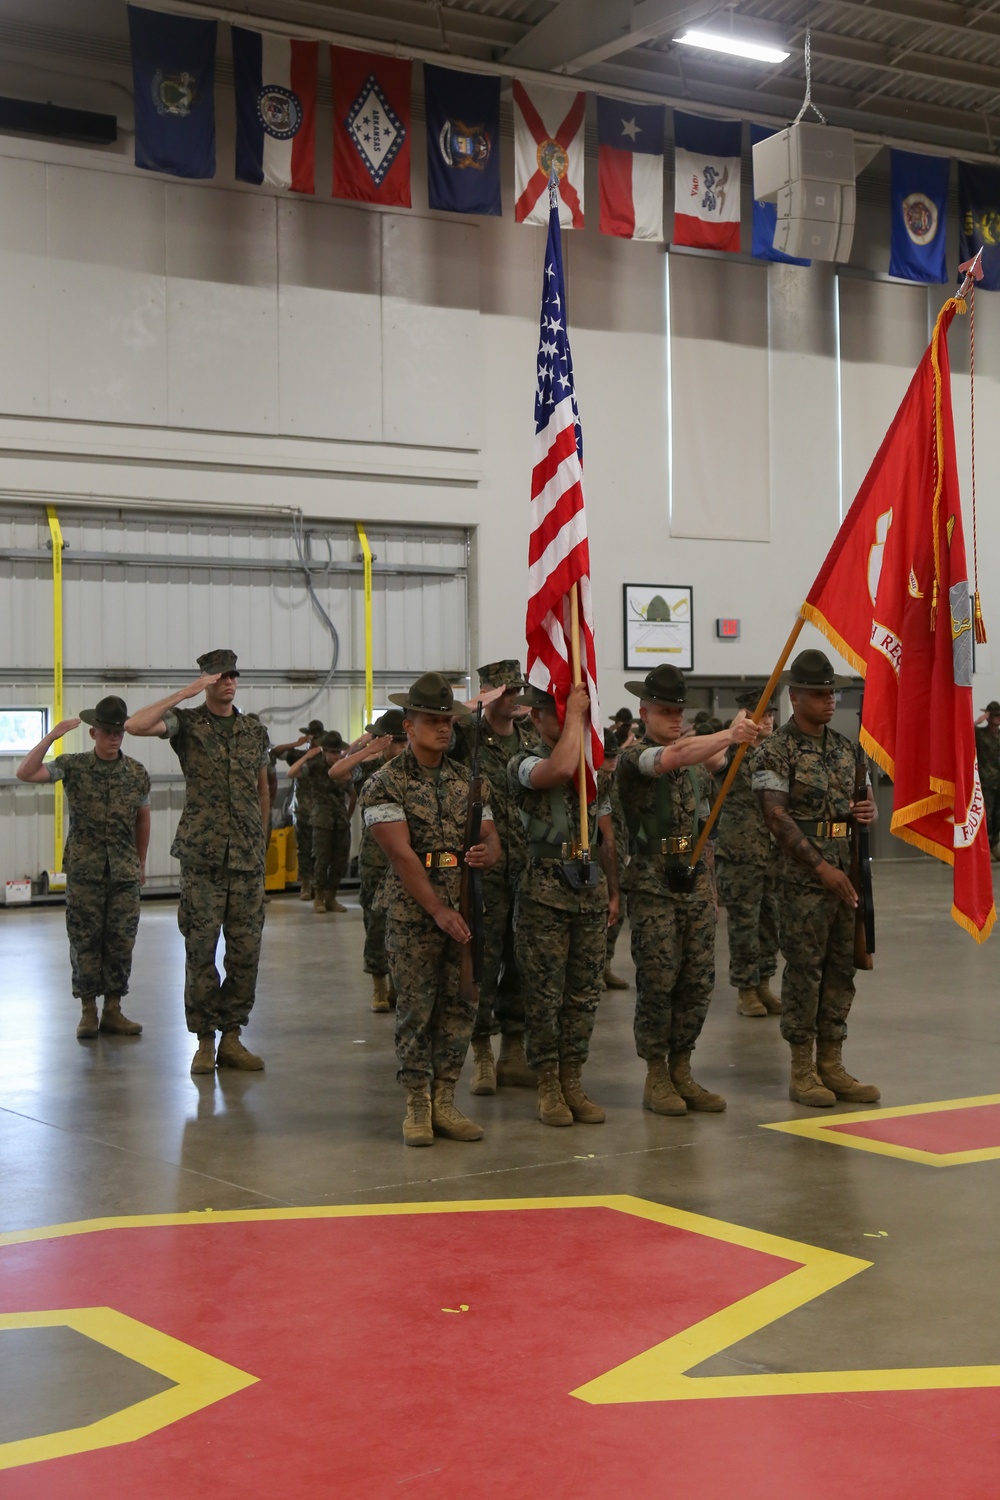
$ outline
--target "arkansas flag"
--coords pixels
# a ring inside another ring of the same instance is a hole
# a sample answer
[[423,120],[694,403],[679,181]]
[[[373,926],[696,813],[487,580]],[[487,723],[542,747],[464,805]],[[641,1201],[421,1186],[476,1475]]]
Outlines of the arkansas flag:
[[318,42],[281,37],[232,26],[232,43],[237,124],[236,147],[236,179],[260,185],[264,183],[308,194],[314,194],[316,85],[317,79]]
[[632,104],[626,101],[597,96],[599,159],[600,233],[644,241],[663,241],[664,106]]
[[572,94],[556,88],[534,87],[530,91],[516,78],[513,84],[515,132],[515,219],[520,223],[547,225],[549,221],[548,195],[549,179],[554,171],[557,179],[559,220],[561,227],[582,229],[584,225],[584,136],[585,96],[583,92]]
[[952,416],[947,330],[962,304],[951,298],[939,314],[930,345],[801,612],[865,678],[861,736],[866,751],[894,781],[893,833],[954,867],[952,917],[979,941],[985,940],[996,920],[984,802],[976,758],[972,688],[974,622],[960,506]]
[[727,122],[674,112],[675,155],[675,214],[673,244],[733,252],[740,251],[741,122]]
[[410,174],[411,158],[411,61],[331,46],[334,143],[333,197],[407,208],[411,206]]

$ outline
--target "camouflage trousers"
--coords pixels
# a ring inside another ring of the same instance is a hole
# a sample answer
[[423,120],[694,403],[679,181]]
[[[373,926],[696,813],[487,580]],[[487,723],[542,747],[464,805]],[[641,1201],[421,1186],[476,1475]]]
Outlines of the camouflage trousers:
[[364,953],[364,971],[370,975],[385,976],[389,971],[388,958],[386,948],[386,914],[384,910],[375,908],[375,900],[378,888],[384,876],[384,868],[371,868],[366,865],[363,851],[359,863],[360,887],[359,897],[363,916],[365,934]]
[[309,816],[296,814],[295,825],[298,877],[301,884],[311,884],[313,879],[313,827]]
[[711,878],[706,870],[699,870],[694,891],[686,894],[631,892],[628,903],[632,955],[636,970],[636,1002],[634,1028],[637,1055],[648,1061],[694,1049],[705,1021],[714,988],[716,915]]
[[606,967],[610,967],[614,957],[616,946],[624,926],[625,918],[625,906],[623,897],[621,914],[615,924],[607,930]]
[[839,1041],[846,1037],[848,1016],[854,997],[854,911],[818,885],[783,882],[779,893],[781,948],[786,964],[782,980],[781,1035],[790,1043],[810,1042],[815,1038]]
[[351,844],[351,829],[347,823],[339,823],[331,827],[312,826],[312,880],[315,888],[336,893],[348,870]]
[[535,1070],[568,1062],[587,1062],[598,1002],[603,988],[608,913],[603,906],[576,913],[550,907],[519,895],[515,906],[514,931],[524,999],[525,1046],[529,1066]]
[[407,1089],[429,1084],[434,1080],[457,1081],[467,1054],[476,1014],[475,1002],[463,999],[459,992],[460,946],[439,929],[431,917],[415,906],[401,915],[390,911],[386,923],[386,941],[389,964],[397,990],[395,1042],[398,1065],[397,1080]]
[[474,1031],[476,1037],[504,1034],[522,1034],[525,1028],[524,1007],[514,945],[514,918],[515,892],[505,879],[487,874],[484,880],[484,966],[480,992],[480,1001]]
[[767,867],[719,858],[716,866],[720,904],[726,908],[730,959],[729,982],[736,989],[753,989],[776,973],[779,943],[777,894],[775,877]]
[[140,882],[113,880],[106,865],[103,875],[69,879],[67,884],[66,923],[69,940],[72,975],[72,994],[79,999],[91,999],[101,995],[123,996],[128,992],[133,952],[140,914]]
[[985,804],[989,844],[994,845],[1000,838],[1000,779],[995,778],[991,774],[981,779]]
[[[211,868],[192,868],[182,863],[178,924],[185,940],[185,1013],[188,1030],[200,1035],[212,1031],[226,1031],[246,1024],[254,1003],[264,917],[264,885],[262,872],[230,870],[227,866]],[[225,934],[224,979],[221,983],[215,960],[220,933]]]

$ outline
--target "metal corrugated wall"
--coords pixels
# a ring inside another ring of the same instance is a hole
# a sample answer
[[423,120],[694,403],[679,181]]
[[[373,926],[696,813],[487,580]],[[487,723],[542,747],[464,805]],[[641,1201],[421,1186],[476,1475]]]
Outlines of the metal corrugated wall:
[[[109,692],[120,693],[132,708],[168,694],[197,675],[196,656],[214,646],[230,646],[238,653],[241,672],[239,706],[264,716],[275,742],[295,739],[298,726],[315,716],[353,738],[364,723],[364,637],[363,576],[357,531],[347,523],[195,516],[66,508],[60,515],[64,537],[65,707],[71,717]],[[366,525],[373,554],[374,706],[426,669],[442,670],[455,680],[468,677],[468,532],[460,529]],[[0,507],[0,705],[52,707],[51,549],[44,510]],[[52,864],[52,790],[19,785],[13,778],[15,760],[0,758],[0,880],[35,874]],[[168,850],[184,796],[175,757],[164,742],[131,739],[125,749],[149,767],[153,782],[149,886],[175,884],[178,869]],[[68,739],[66,749],[87,748],[82,729]],[[326,613],[338,636],[336,647],[316,605]]]

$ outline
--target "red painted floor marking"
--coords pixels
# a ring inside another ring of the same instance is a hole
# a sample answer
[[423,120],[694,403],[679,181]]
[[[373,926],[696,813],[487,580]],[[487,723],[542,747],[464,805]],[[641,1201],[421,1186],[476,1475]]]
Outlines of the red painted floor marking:
[[571,1389],[792,1270],[788,1261],[603,1208],[570,1209],[226,1224],[111,1231],[4,1248],[2,1312],[105,1303],[260,1377],[257,1385],[136,1443],[7,1471],[2,1476],[3,1500],[273,1500],[464,1500],[487,1494],[502,1500],[604,1500],[613,1495],[697,1494],[702,1500],[791,1500],[807,1472],[809,1500],[837,1500],[859,1492],[889,1500],[980,1500],[996,1491],[995,1439],[1000,1403],[997,1391],[864,1394],[593,1407],[568,1396]]
[[831,1134],[852,1135],[937,1154],[944,1154],[1000,1147],[1000,1104],[985,1105],[853,1123],[847,1122],[823,1127]]

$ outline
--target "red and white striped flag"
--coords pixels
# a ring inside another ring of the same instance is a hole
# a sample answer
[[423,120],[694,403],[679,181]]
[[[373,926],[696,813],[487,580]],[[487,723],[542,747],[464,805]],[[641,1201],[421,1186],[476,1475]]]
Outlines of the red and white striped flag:
[[589,551],[583,488],[582,435],[574,389],[571,353],[566,322],[566,303],[557,194],[550,189],[550,211],[543,280],[535,408],[536,432],[532,485],[529,554],[529,597],[526,627],[528,680],[536,687],[555,696],[561,722],[572,681],[570,593],[573,584],[578,585],[581,671],[590,696],[590,732],[587,738],[588,802],[596,793],[595,769],[603,763],[604,754],[597,684]]

